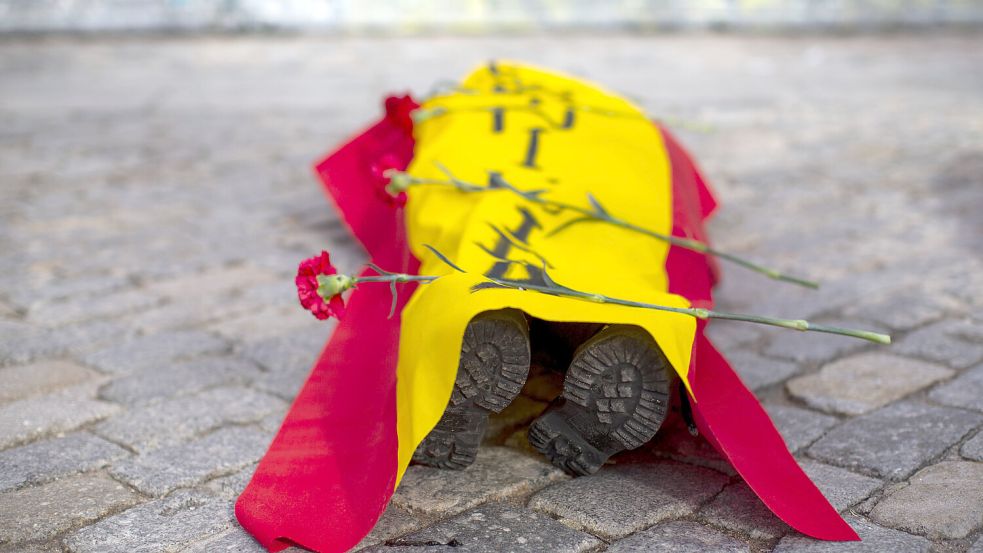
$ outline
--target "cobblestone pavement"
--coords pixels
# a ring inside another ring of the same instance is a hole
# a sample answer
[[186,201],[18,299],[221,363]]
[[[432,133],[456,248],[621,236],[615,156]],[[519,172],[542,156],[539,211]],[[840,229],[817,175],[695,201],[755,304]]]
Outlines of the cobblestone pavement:
[[632,95],[678,130],[717,187],[724,206],[711,228],[719,246],[824,280],[818,293],[777,285],[729,266],[719,296],[722,307],[886,329],[896,336],[892,346],[724,323],[713,326],[712,334],[762,400],[806,470],[867,541],[859,545],[827,544],[804,538],[773,517],[705,443],[676,432],[666,434],[589,478],[569,479],[527,451],[522,428],[545,405],[541,391],[532,389],[498,420],[476,465],[461,473],[412,467],[379,525],[362,545],[377,551],[470,551],[983,551],[983,238],[983,40],[974,36],[756,37],[675,35],[667,37],[332,39],[284,37],[210,39],[25,39],[0,42],[0,541],[0,551],[260,551],[234,522],[231,508],[330,330],[296,307],[291,276],[300,259],[326,246],[348,270],[365,261],[315,184],[310,163],[378,114],[381,94],[410,87],[419,92],[492,56],[521,58],[585,75]]

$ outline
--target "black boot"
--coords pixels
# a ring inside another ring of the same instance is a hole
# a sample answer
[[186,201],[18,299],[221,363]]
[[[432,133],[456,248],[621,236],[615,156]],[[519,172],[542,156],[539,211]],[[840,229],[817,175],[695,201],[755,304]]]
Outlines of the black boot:
[[530,346],[528,324],[522,312],[513,308],[482,313],[473,318],[466,328],[455,385],[448,405],[442,418],[415,451],[412,461],[437,468],[464,469],[473,462],[487,426],[489,414],[500,412],[508,406],[520,392],[527,379],[530,365]]
[[566,373],[563,392],[531,426],[529,432],[529,442],[556,466],[572,474],[585,475],[594,473],[615,453],[639,447],[653,437],[666,417],[673,375],[671,367],[658,346],[648,333],[638,327],[626,325],[613,325],[605,328],[578,348]]

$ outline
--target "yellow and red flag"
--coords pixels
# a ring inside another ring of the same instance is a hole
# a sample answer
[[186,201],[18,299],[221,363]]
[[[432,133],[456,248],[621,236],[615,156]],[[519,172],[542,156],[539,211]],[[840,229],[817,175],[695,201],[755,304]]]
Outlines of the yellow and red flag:
[[[574,221],[579,215],[528,201],[505,189],[468,193],[449,186],[414,186],[405,208],[395,209],[377,194],[378,163],[394,164],[421,180],[442,181],[452,177],[474,183],[506,181],[522,192],[546,194],[553,201],[607,210],[623,220],[658,233],[706,241],[703,222],[717,207],[712,193],[688,155],[670,135],[627,100],[586,82],[522,65],[498,63],[476,70],[453,90],[429,100],[416,112],[428,117],[420,125],[408,125],[404,102],[387,102],[388,116],[317,165],[319,174],[356,238],[364,245],[375,264],[389,270],[444,276],[420,288],[407,287],[401,294],[396,316],[389,320],[389,292],[383,287],[363,286],[352,293],[348,309],[236,507],[237,518],[264,546],[274,551],[294,543],[318,551],[345,551],[360,541],[381,514],[418,445],[440,419],[452,391],[465,327],[476,313],[512,306],[542,320],[634,324],[651,334],[686,387],[700,432],[722,453],[772,511],[795,529],[819,539],[850,540],[858,538],[800,469],[762,407],[704,335],[705,322],[681,314],[647,310],[510,289],[471,290],[487,277],[542,283],[545,264],[554,280],[573,289],[675,307],[710,307],[717,270],[711,258],[629,230],[596,222]],[[468,272],[456,274],[424,245],[432,245]]]

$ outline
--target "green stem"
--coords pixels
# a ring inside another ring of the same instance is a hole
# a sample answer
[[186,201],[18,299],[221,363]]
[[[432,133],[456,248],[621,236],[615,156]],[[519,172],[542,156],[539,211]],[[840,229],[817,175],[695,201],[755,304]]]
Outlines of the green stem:
[[700,319],[717,319],[738,321],[779,327],[802,331],[820,332],[857,338],[880,344],[891,344],[891,339],[889,335],[869,331],[814,324],[802,319],[790,319],[717,311],[700,308],[687,308],[675,307],[610,297],[581,291],[565,287],[555,287],[524,283],[518,283],[507,280],[489,279],[494,283],[509,289],[530,290],[554,296],[569,297],[597,303],[603,303],[683,314]]
[[[596,303],[602,303],[682,314],[701,319],[719,319],[753,323],[805,331],[821,332],[857,338],[880,344],[891,344],[891,339],[889,335],[868,331],[815,324],[799,319],[790,319],[717,311],[702,308],[676,307],[611,297],[593,293],[585,292],[554,283],[543,270],[548,284],[540,284],[485,277],[492,283],[500,287],[523,291],[532,291],[552,296],[565,297]],[[352,284],[373,283],[388,283],[393,286],[397,283],[411,282],[430,283],[441,277],[436,276],[386,272],[380,275],[351,278]],[[438,251],[433,251],[450,264]],[[394,290],[393,309],[395,309],[395,288]],[[456,266],[450,265],[458,270]]]
[[498,187],[483,186],[463,181],[453,176],[441,165],[443,171],[448,174],[449,180],[431,179],[421,179],[411,176],[408,185],[440,185],[451,186],[466,192],[487,191],[502,188],[530,202],[547,207],[574,212],[585,218],[608,223],[625,229],[652,237],[682,248],[710,255],[733,263],[773,279],[815,289],[820,288],[817,282],[788,274],[741,257],[714,248],[702,241],[660,233],[634,224],[606,213],[576,205],[544,198],[540,194],[527,193],[500,179]]
[[376,276],[370,276],[353,278],[353,284],[370,283],[389,283],[394,282],[398,283],[415,282],[429,283],[440,277],[433,276],[414,275],[399,273],[388,273],[388,274]]

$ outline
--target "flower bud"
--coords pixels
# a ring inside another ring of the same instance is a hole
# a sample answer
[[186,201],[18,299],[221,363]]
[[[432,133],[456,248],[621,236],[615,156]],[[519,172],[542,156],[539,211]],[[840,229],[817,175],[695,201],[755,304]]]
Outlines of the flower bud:
[[316,292],[325,302],[354,286],[355,283],[353,278],[347,275],[339,274],[322,275],[317,276],[318,287]]
[[389,181],[385,186],[386,192],[393,196],[397,196],[399,194],[408,190],[412,183],[412,179],[410,175],[404,172],[392,169],[385,172],[385,174]]

